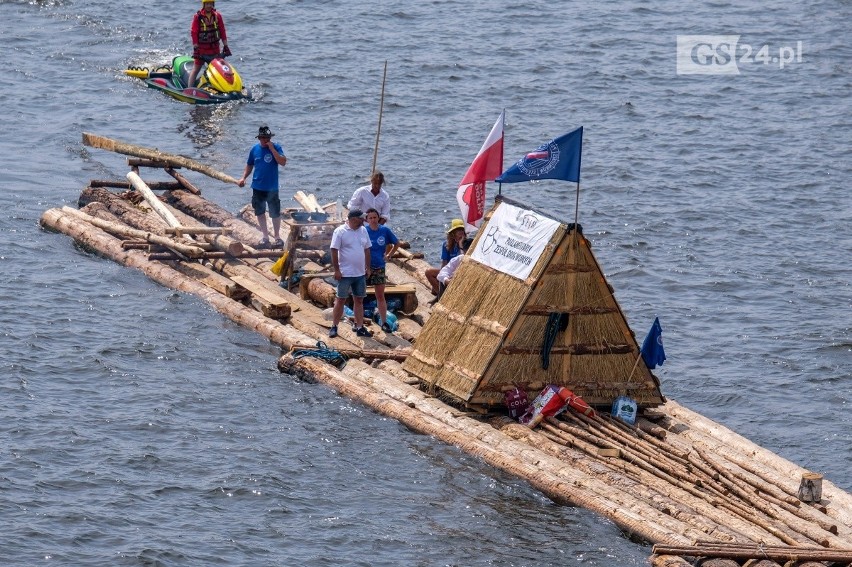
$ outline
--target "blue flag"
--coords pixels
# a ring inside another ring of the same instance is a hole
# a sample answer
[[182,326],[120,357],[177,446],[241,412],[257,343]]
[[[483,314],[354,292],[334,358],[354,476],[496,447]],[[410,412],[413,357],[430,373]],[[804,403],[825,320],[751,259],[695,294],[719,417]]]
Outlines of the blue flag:
[[502,183],[513,183],[543,179],[557,179],[575,182],[579,183],[583,126],[538,147],[536,150],[528,153],[498,177],[496,181]]
[[655,318],[651,328],[642,345],[641,350],[642,357],[646,365],[649,369],[653,369],[657,366],[663,364],[666,359],[666,357],[663,345],[661,327],[658,318]]

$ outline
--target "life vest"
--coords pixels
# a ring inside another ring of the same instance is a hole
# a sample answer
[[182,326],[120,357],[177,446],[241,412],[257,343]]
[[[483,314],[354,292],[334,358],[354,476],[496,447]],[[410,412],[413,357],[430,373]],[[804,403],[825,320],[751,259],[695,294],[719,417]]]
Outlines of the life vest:
[[199,45],[204,44],[214,45],[218,46],[220,39],[220,31],[218,25],[217,11],[213,10],[208,18],[203,11],[199,11],[196,15],[198,22],[198,41]]

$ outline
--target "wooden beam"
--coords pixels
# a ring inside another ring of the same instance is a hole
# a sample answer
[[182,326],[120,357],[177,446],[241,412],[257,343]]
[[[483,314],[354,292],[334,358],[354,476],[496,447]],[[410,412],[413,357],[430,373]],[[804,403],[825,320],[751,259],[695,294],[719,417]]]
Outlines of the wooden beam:
[[81,137],[84,145],[128,155],[164,162],[174,167],[181,167],[202,173],[223,182],[236,184],[237,180],[226,174],[199,162],[182,156],[167,153],[154,149],[124,143],[113,139],[84,132]]
[[[580,355],[597,354],[625,354],[634,352],[634,348],[630,345],[600,344],[575,344],[564,346],[555,346],[550,349],[550,353],[558,355],[561,354]],[[541,354],[542,350],[540,347],[528,347],[504,346],[499,352],[503,354],[515,355],[516,354]]]

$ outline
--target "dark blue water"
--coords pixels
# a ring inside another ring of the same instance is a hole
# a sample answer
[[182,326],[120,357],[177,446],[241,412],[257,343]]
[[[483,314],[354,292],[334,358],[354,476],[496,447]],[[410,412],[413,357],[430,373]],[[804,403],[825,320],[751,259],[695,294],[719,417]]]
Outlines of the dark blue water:
[[[310,190],[323,202],[348,197],[371,169],[384,61],[388,72],[378,163],[390,182],[396,229],[435,261],[444,223],[456,214],[455,187],[502,109],[507,109],[506,162],[579,125],[585,126],[579,218],[638,338],[660,316],[669,361],[658,371],[665,394],[852,491],[852,336],[852,208],[847,190],[852,180],[852,50],[846,40],[852,5],[834,0],[771,6],[756,2],[685,4],[678,2],[569,3],[304,1],[217,3],[227,22],[234,63],[256,94],[256,102],[198,109],[168,99],[120,73],[127,65],[156,65],[189,48],[188,23],[196,3],[31,1],[0,1],[0,32],[5,60],[0,166],[0,355],[0,562],[4,565],[642,565],[650,550],[626,539],[615,526],[582,510],[556,506],[523,483],[315,384],[297,382],[276,370],[277,347],[224,319],[200,300],[162,288],[140,274],[78,249],[69,238],[40,230],[37,219],[45,209],[74,203],[92,178],[121,178],[128,170],[124,157],[80,145],[82,131],[195,157],[238,176],[258,126],[269,123],[289,155],[282,194]],[[802,41],[803,61],[788,65],[744,63],[736,76],[677,76],[675,43],[678,34],[738,34],[741,42],[776,49]],[[573,220],[575,185],[556,181],[503,187],[505,193]],[[247,191],[188,173],[208,198],[235,212],[247,202]]]

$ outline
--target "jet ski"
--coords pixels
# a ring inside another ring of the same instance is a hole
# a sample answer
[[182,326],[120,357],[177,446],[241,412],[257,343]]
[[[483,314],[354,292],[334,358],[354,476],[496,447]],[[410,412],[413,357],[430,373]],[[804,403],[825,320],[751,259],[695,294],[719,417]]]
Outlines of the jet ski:
[[188,79],[193,67],[194,61],[192,57],[183,55],[174,58],[171,65],[162,66],[152,70],[134,67],[125,70],[125,74],[142,79],[149,88],[157,89],[178,100],[192,104],[216,104],[235,100],[252,99],[251,91],[243,85],[242,80],[235,67],[221,57],[212,58],[200,74],[194,87],[187,86]]

